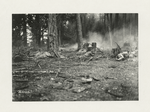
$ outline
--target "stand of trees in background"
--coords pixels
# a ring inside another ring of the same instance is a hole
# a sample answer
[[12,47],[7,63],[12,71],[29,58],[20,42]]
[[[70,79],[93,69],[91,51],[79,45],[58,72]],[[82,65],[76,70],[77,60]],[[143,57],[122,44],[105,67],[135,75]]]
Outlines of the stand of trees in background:
[[[126,38],[126,35],[134,35],[136,38],[138,35],[138,14],[128,14],[112,13],[92,14],[87,13],[75,14],[70,14],[65,13],[67,14],[13,14],[12,17],[12,45],[18,47],[23,45],[24,46],[36,46],[41,47],[46,46],[48,51],[51,48],[56,50],[57,51],[58,51],[58,47],[67,43],[69,44],[78,43],[78,50],[83,48],[82,47],[83,43],[83,39],[87,39],[88,37],[88,33],[91,32],[95,32],[99,33],[104,36],[102,38],[106,38],[105,34],[109,34],[109,37],[106,37],[110,39],[110,44],[112,44],[112,40],[113,38],[112,33],[117,30],[122,29],[122,36]],[[128,28],[130,32],[126,34],[126,28]]]

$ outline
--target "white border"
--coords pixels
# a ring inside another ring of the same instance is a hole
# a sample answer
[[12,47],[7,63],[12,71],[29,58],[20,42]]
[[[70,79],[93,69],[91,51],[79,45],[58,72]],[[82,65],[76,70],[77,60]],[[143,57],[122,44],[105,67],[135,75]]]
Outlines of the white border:
[[[79,112],[83,111],[90,112],[88,111],[94,112],[98,111],[99,112],[141,112],[141,111],[146,112],[150,112],[150,90],[149,85],[150,75],[149,73],[150,67],[149,61],[150,63],[149,53],[150,37],[149,32],[150,34],[150,16],[149,12],[150,8],[150,0],[142,0],[140,1],[134,0],[87,0],[89,1],[83,0],[33,0],[0,0],[0,33],[1,31],[0,40],[1,44],[0,45],[0,72],[1,76],[0,81],[0,112],[28,112],[32,111],[39,112],[43,111],[66,112],[75,112],[79,111]],[[11,66],[12,40],[11,27],[12,23],[11,16],[12,13],[76,13],[80,13],[84,12],[95,13],[139,13],[139,52],[140,50],[139,57],[139,81],[140,97],[139,101],[123,101],[119,102],[115,101],[87,102],[29,102],[12,102],[12,83]]]

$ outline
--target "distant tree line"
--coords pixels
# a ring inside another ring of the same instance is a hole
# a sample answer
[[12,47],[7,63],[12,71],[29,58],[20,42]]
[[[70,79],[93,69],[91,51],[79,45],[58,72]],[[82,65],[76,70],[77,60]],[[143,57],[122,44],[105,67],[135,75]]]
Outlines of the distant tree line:
[[[129,35],[133,35],[138,36],[138,14],[133,13],[135,14],[129,13],[130,14],[122,13],[108,13],[92,14],[86,13],[76,14],[67,13],[63,14],[13,14],[12,17],[12,45],[15,46],[27,46],[27,36],[30,35],[31,37],[32,43],[36,44],[39,47],[43,47],[46,43],[47,49],[54,47],[54,49],[56,49],[61,45],[67,43],[78,43],[78,49],[82,49],[82,43],[83,38],[88,38],[88,33],[91,32],[95,32],[99,33],[105,37],[105,34],[109,34],[111,41],[111,38],[113,38],[111,33],[117,30],[122,29],[122,35],[125,37],[127,35],[126,30],[126,28],[129,28],[130,32],[129,31]],[[46,41],[45,41],[44,37],[47,32],[47,37]]]

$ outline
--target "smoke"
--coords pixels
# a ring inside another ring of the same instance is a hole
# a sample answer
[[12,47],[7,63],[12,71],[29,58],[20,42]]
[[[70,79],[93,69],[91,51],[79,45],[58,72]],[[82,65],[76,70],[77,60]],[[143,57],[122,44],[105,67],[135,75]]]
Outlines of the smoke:
[[97,47],[101,49],[101,48],[105,50],[109,50],[107,49],[111,50],[112,48],[116,48],[116,43],[118,43],[120,47],[124,47],[125,43],[126,44],[130,45],[131,49],[136,49],[134,48],[138,47],[138,37],[136,35],[137,32],[136,32],[133,34],[132,34],[130,29],[129,28],[126,28],[122,29],[111,32],[111,34],[112,44],[110,38],[110,34],[108,33],[104,35],[106,36],[104,36],[99,33],[93,32],[89,32],[88,36],[90,37],[86,40],[84,40],[84,42],[88,42],[90,43],[95,42],[97,43]]
[[117,30],[112,33],[113,45],[116,44],[113,42],[117,42],[121,47],[124,47],[125,43],[128,43],[132,49],[135,49],[133,48],[138,47],[138,34],[136,33],[138,33],[135,29],[134,27],[132,32],[131,29],[128,27],[123,29]]
[[[101,33],[93,32],[89,32],[88,35],[88,39],[83,39],[83,43],[91,43],[95,42],[97,43],[97,47],[103,50],[112,50],[110,49],[115,48],[117,47],[116,42],[120,47],[124,47],[125,43],[126,45],[127,43],[132,50],[138,47],[138,39],[137,35],[136,37],[137,33],[133,27],[134,30],[132,32],[131,29],[129,27],[127,28],[116,30],[112,32],[111,31],[111,36],[112,42],[111,44],[110,38],[110,34],[108,33],[104,35],[99,34]],[[77,49],[77,45],[78,47],[77,42],[76,44],[70,45],[65,48],[69,49]]]
[[93,32],[89,32],[88,36],[90,37],[85,41],[89,43],[96,42],[97,43],[97,47],[100,48],[105,49],[109,49],[110,47],[109,41],[108,40],[106,41],[103,36],[99,33]]

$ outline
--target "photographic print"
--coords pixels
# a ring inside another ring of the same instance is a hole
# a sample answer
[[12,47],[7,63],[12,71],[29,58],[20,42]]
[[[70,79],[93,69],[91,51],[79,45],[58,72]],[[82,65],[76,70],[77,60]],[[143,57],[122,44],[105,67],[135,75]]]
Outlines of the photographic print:
[[23,14],[12,14],[12,85],[12,102],[29,101],[38,101],[42,102],[49,101],[139,101],[138,72],[138,13],[48,13],[29,13]]

